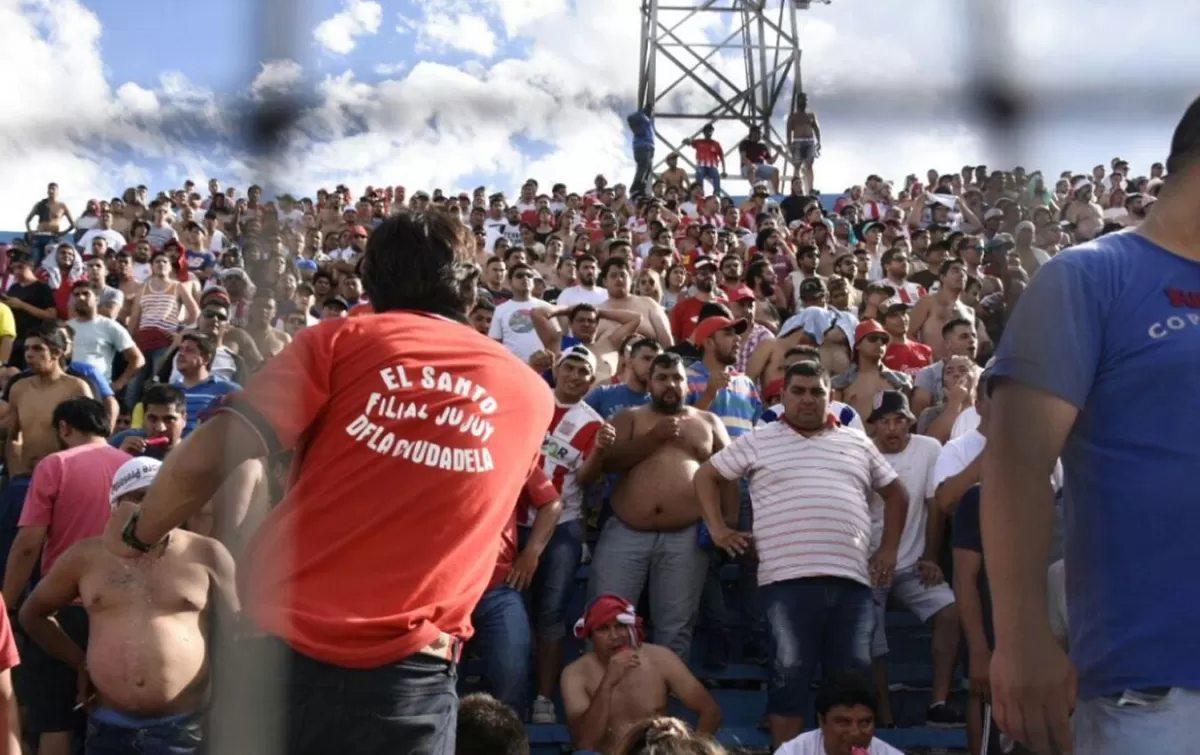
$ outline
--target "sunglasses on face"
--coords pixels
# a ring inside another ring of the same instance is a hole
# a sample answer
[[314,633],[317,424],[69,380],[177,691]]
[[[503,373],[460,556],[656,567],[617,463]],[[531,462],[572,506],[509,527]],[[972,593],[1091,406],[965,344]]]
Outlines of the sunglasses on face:
[[212,310],[206,310],[202,313],[204,317],[220,322],[228,321],[229,317],[226,313]]
[[876,333],[867,336],[866,339],[869,343],[886,344],[890,340],[888,335]]

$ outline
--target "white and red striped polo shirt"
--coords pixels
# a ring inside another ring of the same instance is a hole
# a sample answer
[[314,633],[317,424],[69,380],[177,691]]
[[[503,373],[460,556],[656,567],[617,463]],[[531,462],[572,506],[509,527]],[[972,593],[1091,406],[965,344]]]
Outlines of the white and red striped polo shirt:
[[918,284],[910,281],[908,281],[899,286],[885,278],[882,282],[896,289],[896,294],[883,304],[885,308],[893,305],[899,303],[914,305],[927,294],[926,289]]
[[753,533],[759,557],[758,582],[762,585],[793,579],[824,576],[843,577],[871,586],[868,568],[871,531],[870,501],[872,492],[896,480],[898,476],[864,433],[833,423],[824,431],[809,439],[782,420],[742,436],[710,460],[724,479],[748,478],[753,512]]
[[721,158],[723,150],[720,144],[716,140],[700,138],[702,139],[693,139],[691,144],[695,151],[695,158],[697,167],[719,167],[721,163]]
[[[584,401],[573,404],[565,405],[557,403],[551,424],[544,438],[540,460],[542,468],[560,494],[563,505],[560,523],[580,518],[583,498],[583,489],[578,482],[577,474],[587,457],[595,448],[597,434],[603,423],[603,418]],[[536,516],[536,511],[529,510],[522,524],[530,526]]]

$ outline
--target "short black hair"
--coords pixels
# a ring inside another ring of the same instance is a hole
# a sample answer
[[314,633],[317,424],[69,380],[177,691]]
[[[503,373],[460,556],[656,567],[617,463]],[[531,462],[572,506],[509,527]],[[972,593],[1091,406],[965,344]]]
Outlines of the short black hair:
[[816,347],[804,345],[790,347],[785,353],[784,358],[785,362],[794,357],[803,357],[807,360],[814,360],[819,362],[821,357],[820,352]]
[[471,312],[475,312],[476,310],[480,310],[494,313],[495,307],[491,302],[485,299],[479,299],[473,307],[472,306]]
[[653,374],[657,369],[674,370],[682,365],[682,360],[679,354],[667,351],[665,351],[654,358],[651,364],[650,373]]
[[641,337],[629,344],[628,351],[629,357],[636,355],[640,350],[649,349],[658,352],[662,351],[663,347],[658,341],[653,338],[647,337]]
[[598,265],[599,263],[598,259],[593,254],[584,254],[574,257],[577,267],[589,262]]
[[789,366],[785,372],[784,381],[785,386],[790,383],[793,378],[798,377],[805,377],[818,379],[825,383],[829,383],[829,375],[819,360],[815,361],[810,361],[806,360]]
[[572,307],[567,313],[568,322],[573,322],[577,315],[582,312],[590,312],[598,315],[598,311],[597,307],[587,302],[583,302]]
[[759,281],[766,279],[767,271],[772,268],[770,262],[765,259],[751,261],[747,266],[744,275],[744,279],[747,286],[754,290]]
[[68,335],[64,333],[64,322],[56,319],[52,319],[41,322],[35,330],[26,336],[26,341],[30,338],[36,338],[42,341],[49,349],[58,351],[64,355],[68,349]]
[[532,266],[524,263],[518,263],[507,268],[506,276],[510,281],[515,277],[516,273],[527,270],[532,272],[533,270]]
[[963,267],[965,270],[965,264],[962,259],[955,257],[950,257],[943,260],[938,272],[939,278],[947,275],[953,266],[956,265]]
[[460,268],[474,246],[459,220],[439,209],[420,213],[400,213],[386,219],[371,233],[366,245],[363,269],[363,282],[367,297],[376,312],[386,312],[401,309],[417,310],[457,318],[462,318],[466,304],[458,279]]
[[951,332],[956,328],[960,326],[968,326],[972,327],[975,325],[969,320],[962,317],[954,317],[946,322],[943,326],[941,331],[943,338],[948,337]]
[[56,406],[52,415],[52,424],[55,429],[61,423],[65,423],[74,430],[89,435],[99,437],[109,437],[109,425],[107,412],[103,404],[97,400],[89,397],[78,396],[63,401]]
[[1200,96],[1188,107],[1177,126],[1172,138],[1170,153],[1166,162],[1166,168],[1168,175],[1182,170],[1188,164],[1200,156]]
[[488,694],[474,693],[462,698],[459,704],[455,751],[455,755],[528,755],[530,751],[529,743],[522,720],[513,709]]
[[190,342],[195,344],[207,364],[211,364],[216,352],[216,347],[214,342],[210,337],[198,332],[187,332],[180,336],[180,342]]
[[610,271],[615,268],[619,268],[628,272],[632,272],[631,266],[627,260],[622,257],[609,257],[603,264],[600,270],[600,280],[606,280]]
[[182,390],[173,386],[165,384],[152,384],[143,392],[142,402],[145,407],[154,406],[171,406],[182,414],[186,414],[187,408],[186,396]]
[[827,676],[819,689],[815,698],[815,711],[819,717],[823,718],[835,707],[843,706],[850,707],[861,705],[870,709],[873,715],[877,715],[879,700],[873,684],[863,674],[852,671],[840,671]]
[[729,308],[719,302],[708,302],[703,304],[697,316],[697,323],[701,322],[706,319],[717,316],[733,319],[733,315]]

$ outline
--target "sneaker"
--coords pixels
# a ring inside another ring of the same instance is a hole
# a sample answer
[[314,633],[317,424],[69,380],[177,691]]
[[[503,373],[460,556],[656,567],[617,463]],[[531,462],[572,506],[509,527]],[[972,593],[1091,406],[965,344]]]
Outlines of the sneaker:
[[531,722],[534,724],[545,724],[552,725],[556,723],[556,714],[554,705],[552,701],[543,696],[538,696],[533,703]]
[[960,728],[965,726],[965,714],[943,703],[930,706],[927,710],[926,717],[926,726],[936,728]]

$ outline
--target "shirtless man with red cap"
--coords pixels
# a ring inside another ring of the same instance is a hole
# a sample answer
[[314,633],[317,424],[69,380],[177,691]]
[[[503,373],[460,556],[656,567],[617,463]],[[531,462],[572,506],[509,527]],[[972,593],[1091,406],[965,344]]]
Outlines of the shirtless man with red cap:
[[697,732],[713,734],[720,724],[721,711],[708,691],[691,673],[680,657],[664,646],[643,643],[642,623],[631,603],[613,594],[605,594],[595,598],[575,626],[575,637],[592,640],[592,650],[566,667],[561,675],[561,693],[572,741],[576,748],[608,755],[627,728],[638,722],[665,713],[669,694],[678,697],[684,705],[698,716]]

